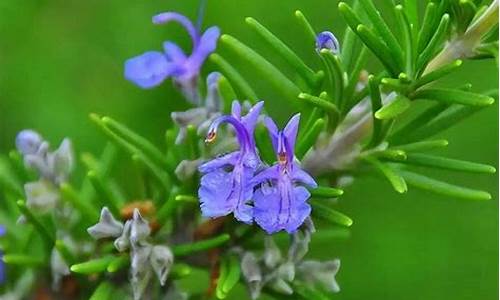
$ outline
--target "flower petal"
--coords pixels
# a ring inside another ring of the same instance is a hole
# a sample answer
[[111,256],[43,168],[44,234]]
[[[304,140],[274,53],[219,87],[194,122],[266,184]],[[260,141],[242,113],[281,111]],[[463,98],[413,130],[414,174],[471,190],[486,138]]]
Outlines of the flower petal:
[[275,153],[278,153],[278,148],[279,140],[278,142],[279,135],[279,131],[277,126],[274,121],[270,117],[266,117],[264,120],[265,126],[267,127],[272,143]]
[[293,164],[292,178],[295,182],[300,183],[307,185],[311,187],[316,187],[318,186],[316,182],[308,173],[303,170],[296,164]]
[[215,51],[217,45],[217,41],[220,35],[220,28],[214,26],[207,29],[204,33],[200,39],[199,43],[193,47],[193,51],[189,59],[189,67],[194,74],[198,74],[200,69],[208,55]]
[[145,89],[151,88],[156,86],[163,82],[170,74],[172,69],[167,62],[165,55],[156,51],[149,51],[138,56],[128,59],[125,63],[125,69],[124,74],[126,79]]
[[287,152],[293,154],[296,140],[300,118],[300,114],[295,114],[288,122],[286,126],[283,131],[286,138],[287,144],[288,147]]
[[264,101],[260,101],[253,106],[243,118],[242,116],[242,122],[247,130],[250,136],[253,138],[253,133],[262,109],[264,104]]
[[163,43],[164,52],[168,62],[183,63],[184,63],[187,58],[182,49],[176,44],[172,42],[168,41],[167,41]]
[[191,21],[185,16],[178,13],[172,12],[164,12],[153,16],[152,21],[153,23],[158,25],[163,24],[173,21],[178,23],[183,26],[191,37],[193,41],[193,47],[196,47],[199,39],[199,33]]
[[236,164],[237,160],[239,156],[239,153],[240,152],[236,151],[219,157],[207,162],[203,164],[198,167],[198,170],[203,173],[208,173],[224,167]]

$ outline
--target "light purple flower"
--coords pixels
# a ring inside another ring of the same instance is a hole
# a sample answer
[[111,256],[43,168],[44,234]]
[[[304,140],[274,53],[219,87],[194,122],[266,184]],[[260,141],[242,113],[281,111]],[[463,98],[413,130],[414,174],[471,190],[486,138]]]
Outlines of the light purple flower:
[[[0,251],[0,284],[2,284],[4,283],[6,279],[5,274],[5,264],[3,261],[3,253],[4,252]],[[4,225],[0,225],[0,237],[3,237],[6,233],[6,229]]]
[[154,16],[151,21],[155,24],[164,24],[173,21],[177,22],[186,29],[192,40],[192,54],[186,55],[180,47],[173,42],[167,41],[163,43],[164,52],[154,51],[150,51],[146,52],[141,55],[128,59],[125,63],[125,77],[140,87],[146,89],[154,87],[160,84],[169,77],[173,77],[176,83],[193,88],[196,83],[196,79],[200,71],[201,67],[207,56],[215,50],[220,31],[218,27],[214,26],[210,27],[202,35],[199,31],[188,18],[180,14],[172,12],[165,12]]
[[327,49],[331,50],[334,54],[338,54],[340,51],[340,46],[338,41],[333,33],[328,31],[324,31],[316,35],[316,50],[318,53],[323,49]]
[[309,174],[302,170],[298,164],[294,161],[294,149],[298,128],[300,118],[300,114],[297,114],[290,119],[284,130],[279,131],[276,125],[271,118],[266,118],[265,122],[271,138],[274,150],[277,155],[278,162],[274,165],[257,174],[252,181],[256,185],[260,185],[254,194],[254,218],[258,225],[262,227],[269,234],[284,230],[290,233],[294,233],[310,214],[311,208],[307,201],[310,196],[309,191],[301,184],[313,187],[317,186],[316,182]]
[[229,123],[234,129],[240,148],[239,150],[214,159],[203,164],[199,167],[199,171],[205,174],[201,179],[201,184],[198,192],[201,204],[202,215],[206,217],[219,217],[234,213],[236,219],[243,222],[248,223],[252,223],[252,207],[247,203],[252,199],[253,191],[253,186],[251,182],[255,172],[260,165],[261,161],[257,153],[253,133],[264,102],[260,102],[253,106],[245,116],[241,117],[241,105],[235,100],[232,106],[232,115],[225,115],[218,118],[213,122],[209,129],[206,140],[208,142],[212,142],[216,138],[219,125],[223,123]]

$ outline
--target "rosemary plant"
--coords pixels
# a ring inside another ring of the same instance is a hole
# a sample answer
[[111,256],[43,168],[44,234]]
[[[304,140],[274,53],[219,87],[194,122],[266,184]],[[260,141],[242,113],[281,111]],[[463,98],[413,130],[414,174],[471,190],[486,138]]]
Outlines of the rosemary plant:
[[[249,17],[244,20],[249,29],[296,74],[291,76],[239,38],[221,32],[217,25],[201,30],[201,20],[195,25],[186,17],[175,12],[163,12],[152,17],[153,24],[165,26],[175,21],[185,28],[192,41],[192,50],[188,55],[173,41],[166,41],[156,49],[125,61],[124,77],[140,88],[151,89],[171,80],[192,106],[186,111],[170,112],[175,125],[166,129],[164,144],[156,145],[112,117],[91,114],[90,119],[109,140],[99,157],[85,152],[76,164],[70,139],[64,139],[58,148],[52,148],[39,132],[23,129],[15,139],[16,150],[0,157],[0,233],[1,245],[0,280],[5,285],[3,299],[26,299],[36,294],[41,299],[182,299],[227,298],[238,284],[245,285],[252,300],[265,295],[280,299],[331,299],[341,290],[335,279],[341,260],[333,254],[329,261],[319,261],[306,257],[310,240],[328,226],[350,227],[354,221],[336,208],[345,187],[361,176],[376,174],[397,193],[405,193],[415,187],[453,198],[480,201],[492,199],[489,193],[421,174],[425,168],[471,173],[496,173],[495,168],[484,164],[429,154],[430,150],[447,147],[448,141],[433,136],[494,103],[499,91],[472,92],[469,84],[444,87],[440,80],[461,67],[463,60],[498,58],[498,1],[458,0],[426,1],[424,15],[419,15],[420,0],[393,1],[392,8],[396,24],[394,31],[371,0],[360,0],[350,4],[339,2],[338,8],[347,26],[341,39],[329,31],[317,31],[299,9],[288,21],[298,23],[303,30],[295,34],[316,56],[322,67],[315,70],[316,62],[305,61],[284,42],[256,19]],[[112,176],[111,170],[121,151],[137,168],[144,183],[144,198],[136,200],[125,195],[124,184]],[[231,60],[219,53],[220,48],[236,59],[249,63],[265,84],[273,88],[280,99],[261,99],[259,90]],[[265,105],[273,101],[292,106],[296,112],[284,126],[276,124]],[[181,288],[178,282],[199,271],[209,278],[210,285],[200,294]],[[79,184],[71,175],[75,167],[86,169],[86,177]],[[208,63],[217,70],[205,76],[201,68]],[[369,68],[375,61],[380,63],[381,68]]]

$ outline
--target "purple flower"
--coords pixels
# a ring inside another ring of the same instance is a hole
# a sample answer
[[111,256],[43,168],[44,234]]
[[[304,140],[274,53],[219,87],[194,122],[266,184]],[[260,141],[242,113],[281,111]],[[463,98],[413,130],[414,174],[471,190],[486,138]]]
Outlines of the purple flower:
[[206,139],[207,142],[211,142],[216,139],[218,126],[223,123],[227,123],[233,126],[240,148],[239,150],[214,159],[205,163],[199,167],[199,171],[205,174],[201,179],[201,185],[198,192],[201,204],[202,215],[206,217],[219,217],[234,213],[236,219],[246,223],[252,223],[252,207],[247,203],[252,199],[253,193],[253,186],[251,181],[255,172],[260,165],[261,161],[256,151],[253,133],[264,102],[258,103],[250,109],[248,113],[243,118],[241,115],[241,108],[238,102],[234,101],[232,107],[232,115],[224,115],[214,120],[209,129]]
[[193,88],[196,84],[196,79],[200,71],[201,67],[207,56],[215,50],[220,31],[218,27],[214,26],[209,28],[202,34],[199,31],[188,18],[180,14],[172,12],[165,12],[157,15],[152,18],[153,24],[163,24],[173,21],[177,22],[185,28],[192,39],[192,52],[188,57],[178,45],[169,41],[163,43],[164,52],[154,51],[149,51],[125,61],[125,77],[142,88],[148,89],[156,86],[160,84],[169,77],[173,77],[177,83],[184,87],[188,87]]
[[332,32],[327,31],[323,31],[316,36],[316,50],[318,53],[323,49],[330,49],[334,54],[338,54],[340,52],[340,48],[339,43],[335,36]]
[[298,228],[310,214],[311,208],[307,201],[310,196],[309,192],[302,184],[312,187],[318,186],[315,181],[309,174],[302,170],[298,164],[294,161],[294,149],[298,128],[300,118],[300,114],[297,114],[290,119],[283,131],[279,131],[276,125],[271,118],[266,118],[265,122],[268,129],[277,158],[278,162],[274,165],[266,169],[255,176],[253,180],[254,186],[261,184],[254,194],[254,218],[258,225],[262,227],[269,234],[282,230],[286,230],[289,234],[295,232]]
[[[0,284],[4,283],[6,278],[5,277],[5,265],[3,261],[3,253],[0,249]],[[1,225],[0,226],[0,237],[2,237],[6,234],[6,230],[5,226]]]

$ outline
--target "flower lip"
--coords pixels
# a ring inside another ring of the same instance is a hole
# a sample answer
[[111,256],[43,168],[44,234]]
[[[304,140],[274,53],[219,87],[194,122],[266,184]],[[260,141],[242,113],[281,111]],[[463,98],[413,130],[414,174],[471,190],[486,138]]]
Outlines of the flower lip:
[[215,130],[210,130],[207,135],[205,139],[205,143],[211,143],[216,140],[217,134]]

